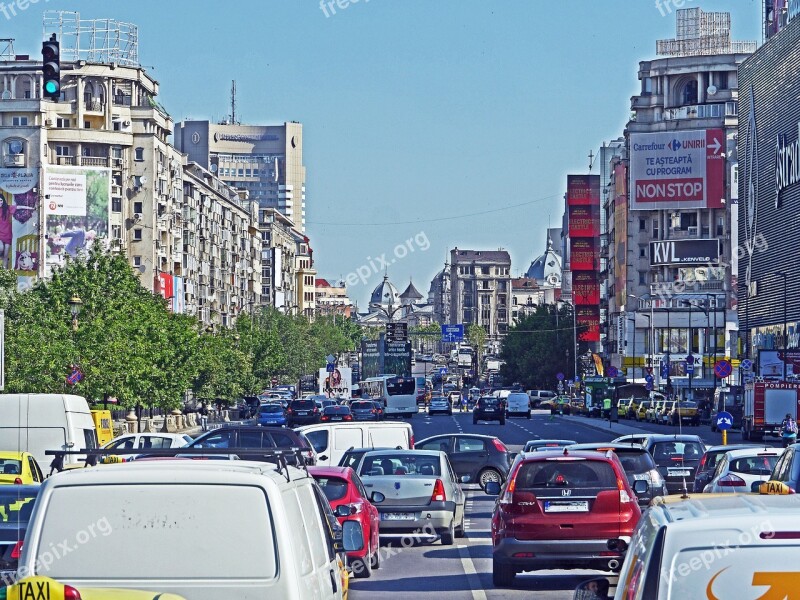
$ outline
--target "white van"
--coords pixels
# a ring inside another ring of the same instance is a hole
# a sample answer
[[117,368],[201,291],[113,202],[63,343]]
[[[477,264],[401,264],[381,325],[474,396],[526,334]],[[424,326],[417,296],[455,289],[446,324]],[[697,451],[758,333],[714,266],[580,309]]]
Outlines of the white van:
[[[3,450],[24,451],[30,452],[45,471],[54,459],[44,454],[48,450],[76,450],[97,448],[97,436],[94,422],[87,401],[81,396],[65,394],[0,394],[0,446]],[[64,466],[83,464],[80,456],[69,455],[64,458]]]
[[[616,588],[615,600],[632,600],[636,598],[651,598],[655,600],[682,600],[690,598],[790,598],[797,589],[791,577],[796,574],[800,540],[797,534],[797,524],[800,517],[800,495],[727,494],[723,497],[697,494],[684,501],[675,496],[656,497],[640,520],[626,553],[619,575],[619,582],[629,582]],[[584,598],[589,590],[608,590],[611,582],[606,579],[596,579],[580,584],[573,598]]]
[[[343,594],[337,551],[358,551],[363,545],[361,524],[350,520],[340,529],[324,495],[306,472],[289,467],[280,472],[268,463],[237,461],[158,460],[144,461],[61,472],[49,478],[42,486],[29,523],[18,571],[26,575],[46,575],[80,590],[109,586],[177,594],[191,600],[261,600],[265,598],[342,600]],[[122,549],[136,560],[112,559]]]
[[414,444],[413,429],[409,423],[392,421],[390,422],[364,422],[308,425],[296,428],[296,431],[303,433],[309,441],[317,454],[317,466],[337,466],[346,451],[351,448],[391,448],[412,449]]
[[524,416],[529,419],[531,418],[530,398],[526,393],[520,392],[511,392],[506,398],[506,417],[517,416]]

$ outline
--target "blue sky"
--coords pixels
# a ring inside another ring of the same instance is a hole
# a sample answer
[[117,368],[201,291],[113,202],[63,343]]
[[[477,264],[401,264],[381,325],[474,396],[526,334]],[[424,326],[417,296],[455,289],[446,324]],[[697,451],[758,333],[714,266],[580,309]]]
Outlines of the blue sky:
[[[620,135],[629,114],[630,97],[638,91],[637,61],[655,57],[655,39],[674,37],[675,14],[656,7],[655,0],[605,0],[585,1],[361,0],[325,13],[316,0],[266,0],[211,3],[185,0],[120,2],[40,0],[10,19],[0,16],[4,37],[15,37],[17,53],[39,54],[42,10],[78,10],[84,19],[108,17],[138,24],[141,62],[161,84],[160,100],[176,121],[186,118],[223,118],[229,111],[230,80],[237,80],[239,120],[256,124],[296,120],[303,123],[307,180],[307,225],[320,277],[337,279],[361,268],[368,282],[350,287],[351,297],[365,310],[370,290],[381,280],[378,257],[386,255],[390,277],[402,291],[411,276],[423,295],[452,247],[509,250],[514,275],[525,271],[533,258],[545,249],[545,227],[560,225],[567,173],[587,171],[589,151]],[[732,12],[734,39],[760,40],[760,0],[685,0],[685,6]]]

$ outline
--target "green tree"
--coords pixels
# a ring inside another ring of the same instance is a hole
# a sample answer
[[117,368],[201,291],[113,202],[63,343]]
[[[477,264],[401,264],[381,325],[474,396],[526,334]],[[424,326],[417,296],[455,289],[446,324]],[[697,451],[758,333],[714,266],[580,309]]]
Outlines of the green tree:
[[476,359],[476,381],[480,376],[481,356],[487,335],[484,327],[477,324],[469,324],[467,328],[466,335],[467,340],[474,350]]

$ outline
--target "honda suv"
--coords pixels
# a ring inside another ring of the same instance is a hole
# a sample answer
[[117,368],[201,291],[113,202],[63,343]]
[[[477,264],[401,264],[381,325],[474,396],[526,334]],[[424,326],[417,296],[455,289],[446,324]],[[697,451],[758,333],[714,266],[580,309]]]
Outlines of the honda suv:
[[[495,586],[510,586],[517,573],[543,569],[590,569],[617,570],[641,514],[634,491],[629,484],[620,461],[613,452],[570,451],[566,449],[560,453],[527,453],[510,475],[495,506],[491,522],[493,550],[493,581]],[[486,494],[499,495],[501,490],[499,483],[491,482],[485,485]],[[634,489],[640,494],[646,494],[649,487],[645,480],[635,481]]]
[[289,404],[287,411],[288,427],[292,428],[298,425],[317,424],[320,419],[321,413],[314,400],[306,399],[301,400],[292,400]]
[[477,402],[473,411],[473,424],[477,424],[479,420],[490,421],[499,421],[500,426],[505,424],[505,413],[500,400],[495,397],[481,397]]

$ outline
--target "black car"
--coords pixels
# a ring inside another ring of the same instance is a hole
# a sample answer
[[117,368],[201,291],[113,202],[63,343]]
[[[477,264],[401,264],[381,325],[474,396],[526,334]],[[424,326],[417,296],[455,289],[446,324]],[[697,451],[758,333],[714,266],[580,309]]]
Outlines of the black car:
[[382,411],[380,413],[379,411],[377,403],[369,400],[360,400],[350,402],[350,409],[354,420],[359,421],[377,421],[381,419]]
[[693,489],[695,474],[705,450],[705,446],[699,436],[686,434],[682,435],[669,435],[650,435],[642,445],[653,457],[659,472],[666,482],[668,493],[679,493]]
[[292,428],[299,425],[314,424],[320,421],[321,412],[314,400],[307,399],[291,400],[287,408],[288,427]]
[[717,464],[727,451],[757,447],[762,447],[755,444],[732,444],[730,445],[724,445],[714,446],[707,449],[701,458],[697,469],[695,473],[693,488],[693,492],[698,493],[702,493],[705,487],[712,480]]
[[338,405],[333,406],[329,406],[323,409],[322,414],[319,421],[325,423],[336,422],[351,422],[354,420],[350,409],[348,406]]
[[[199,436],[192,442],[185,447],[190,448],[215,448],[278,449],[301,448],[306,464],[311,465],[315,464],[315,455],[312,447],[303,434],[288,429],[277,427],[251,426],[225,426],[218,429],[212,430]],[[270,458],[258,453],[251,454],[238,452],[238,457],[242,460],[251,460],[267,462],[275,462],[274,458]],[[291,456],[286,459],[289,464],[297,464],[296,457]]]
[[592,450],[605,453],[612,450],[620,460],[630,485],[632,489],[636,481],[641,480],[647,481],[649,487],[647,493],[637,494],[639,505],[643,508],[648,506],[653,497],[667,495],[668,492],[665,481],[659,472],[652,456],[649,452],[642,447],[638,447],[627,444],[599,443],[585,443],[569,446],[569,451],[578,450]]
[[18,557],[40,488],[39,484],[32,485],[6,485],[0,486],[0,504],[3,510],[3,517],[0,521],[0,588],[6,587],[7,583],[17,580]]
[[505,425],[505,413],[503,405],[499,399],[491,396],[479,398],[473,410],[473,424],[477,424],[480,420],[489,421],[499,421],[500,425]]
[[429,437],[415,444],[415,449],[444,451],[448,456],[459,480],[464,476],[469,476],[468,483],[478,483],[483,487],[490,481],[503,483],[511,463],[511,455],[506,447],[500,439],[493,436],[470,434],[445,434]]

